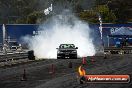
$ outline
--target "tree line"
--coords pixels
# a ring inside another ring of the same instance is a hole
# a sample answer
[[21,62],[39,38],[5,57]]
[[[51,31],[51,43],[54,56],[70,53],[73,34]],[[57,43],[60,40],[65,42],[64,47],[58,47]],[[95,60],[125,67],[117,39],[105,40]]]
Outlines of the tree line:
[[[108,23],[123,23],[132,22],[132,0],[95,0],[0,0],[0,23],[17,23],[21,24],[22,23],[31,24],[40,23],[46,20],[46,19],[54,14],[47,16],[44,15],[43,10],[48,7],[52,2],[55,6],[54,7],[55,9],[58,5],[58,8],[66,9],[65,8],[71,9],[75,14],[77,16],[81,19],[87,22],[96,23],[98,23],[98,16],[99,14],[102,18],[103,22]],[[83,3],[90,1],[88,2],[94,2],[94,4],[89,8],[84,8]],[[56,11],[52,13],[57,13],[57,8]],[[60,9],[58,9],[58,12],[61,12]]]

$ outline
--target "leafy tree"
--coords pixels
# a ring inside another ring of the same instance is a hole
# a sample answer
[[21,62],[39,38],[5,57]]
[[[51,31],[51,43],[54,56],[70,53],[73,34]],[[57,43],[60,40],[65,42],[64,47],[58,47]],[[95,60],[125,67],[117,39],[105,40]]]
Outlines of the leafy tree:
[[95,7],[95,11],[100,14],[101,14],[103,21],[104,22],[109,22],[107,23],[111,22],[109,23],[113,22],[112,23],[116,22],[116,16],[113,12],[113,11],[109,9],[107,5],[97,5],[99,6]]
[[[33,23],[31,24],[40,23],[44,20],[45,20],[45,16],[42,12],[36,11],[28,15],[27,19],[27,23]],[[39,19],[39,20],[38,21],[38,19]]]
[[34,12],[25,17],[24,19],[22,18],[16,20],[16,23],[21,23],[34,24],[44,22],[42,21],[46,20],[46,18],[44,14],[40,11],[34,11]]
[[116,21],[116,17],[112,10],[109,9],[107,5],[98,5],[98,6],[91,10],[84,11],[80,13],[79,12],[79,17],[84,20],[90,22],[95,23],[99,22],[98,18],[98,14],[100,14],[103,20],[103,22],[111,22],[115,23]]
[[95,11],[91,10],[87,10],[87,11],[80,12],[78,15],[80,19],[84,20],[85,21],[93,23],[97,23],[98,22],[97,13]]
[[127,21],[131,21],[132,17],[132,0],[126,0],[128,1],[124,0],[96,0],[95,4],[96,2],[95,6],[100,5],[107,5],[110,10],[112,10],[112,14],[113,12],[116,17],[116,22],[119,23],[126,23]]
[[126,0],[128,1],[124,0],[111,0],[111,3],[108,4],[108,6],[112,11],[113,9],[113,11],[115,14],[117,18],[117,22],[120,23],[125,23],[130,19],[132,19],[132,0]]

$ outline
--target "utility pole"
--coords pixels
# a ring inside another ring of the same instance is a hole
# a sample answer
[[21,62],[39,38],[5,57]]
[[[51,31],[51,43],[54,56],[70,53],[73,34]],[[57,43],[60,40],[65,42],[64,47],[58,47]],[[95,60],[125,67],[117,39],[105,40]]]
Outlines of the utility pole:
[[6,35],[7,37],[5,24],[2,25],[3,37],[3,53],[6,54],[7,47],[7,43],[6,40],[7,39]]

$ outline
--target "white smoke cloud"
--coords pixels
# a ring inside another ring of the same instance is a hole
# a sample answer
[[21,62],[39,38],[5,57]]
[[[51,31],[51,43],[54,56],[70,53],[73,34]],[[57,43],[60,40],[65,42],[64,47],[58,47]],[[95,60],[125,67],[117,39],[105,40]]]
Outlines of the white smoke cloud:
[[24,38],[27,43],[28,41],[29,48],[33,50],[36,57],[41,58],[56,58],[57,56],[57,52],[56,48],[59,47],[60,44],[75,44],[76,47],[78,47],[78,55],[81,56],[91,56],[95,54],[95,49],[93,44],[92,39],[90,35],[90,29],[88,24],[82,21],[78,20],[75,16],[71,15],[67,15],[61,14],[63,15],[58,15],[54,17],[48,22],[41,25],[40,26],[38,30],[42,32],[40,34],[35,36],[36,37],[29,37],[29,36]]

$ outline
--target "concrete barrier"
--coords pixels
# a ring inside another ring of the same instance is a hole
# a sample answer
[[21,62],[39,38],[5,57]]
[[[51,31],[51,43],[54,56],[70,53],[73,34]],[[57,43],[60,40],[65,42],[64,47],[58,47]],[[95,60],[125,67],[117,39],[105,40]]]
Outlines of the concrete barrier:
[[31,51],[32,52],[33,53],[29,53],[30,51],[25,51],[27,52],[16,52],[4,54],[0,54],[0,67],[3,66],[7,66],[8,64],[8,66],[21,63],[30,61],[31,60],[35,60],[34,52]]
[[0,55],[0,62],[4,62],[13,60],[26,59],[28,58],[28,53],[26,52],[22,53],[16,53],[3,55]]

